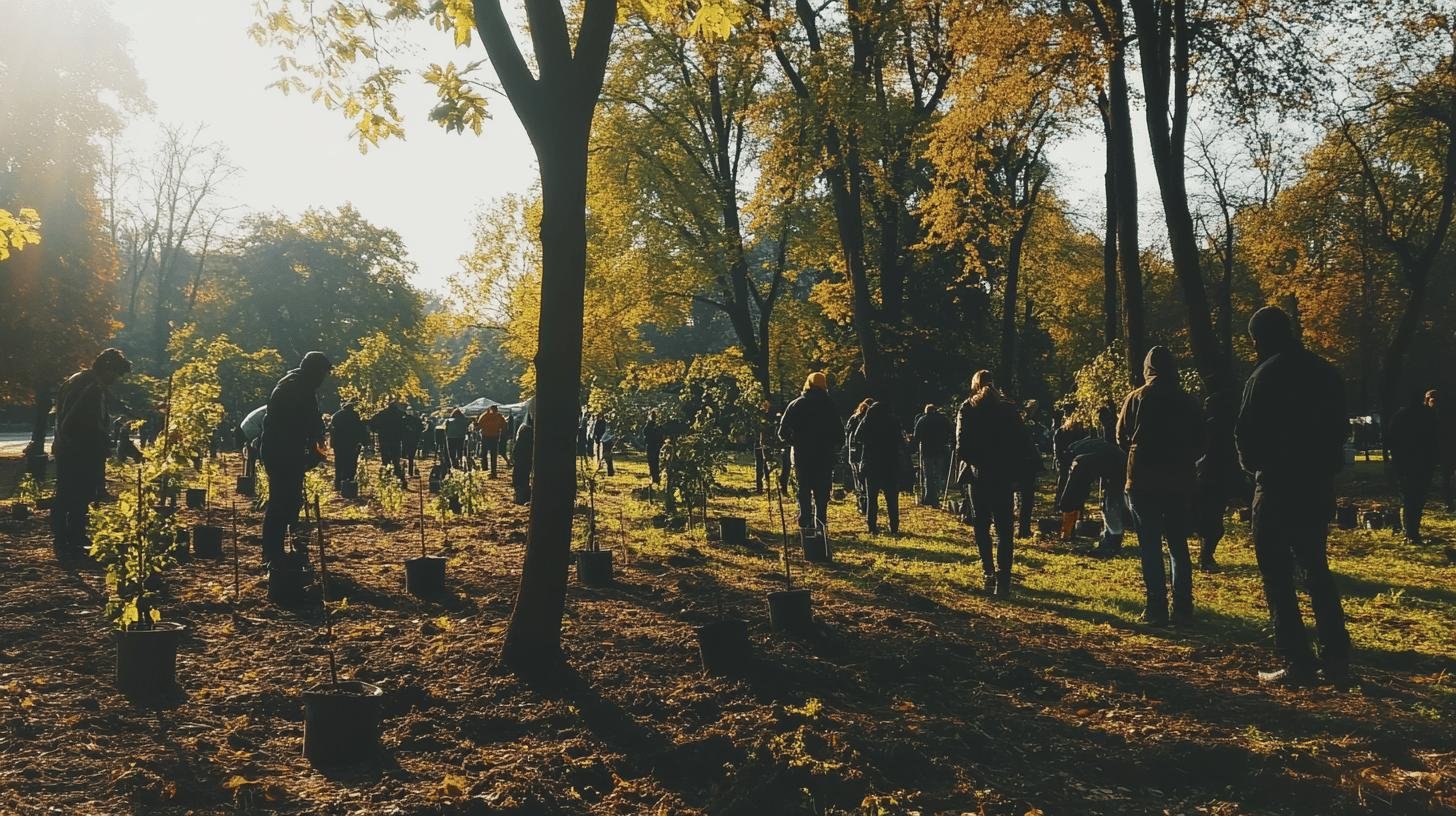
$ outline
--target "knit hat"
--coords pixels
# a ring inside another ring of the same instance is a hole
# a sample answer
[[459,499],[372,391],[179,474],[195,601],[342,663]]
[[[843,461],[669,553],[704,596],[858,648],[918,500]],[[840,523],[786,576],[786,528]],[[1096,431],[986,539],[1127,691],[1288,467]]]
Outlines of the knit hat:
[[810,372],[803,387],[806,392],[812,389],[815,389],[827,391],[827,375],[821,371]]

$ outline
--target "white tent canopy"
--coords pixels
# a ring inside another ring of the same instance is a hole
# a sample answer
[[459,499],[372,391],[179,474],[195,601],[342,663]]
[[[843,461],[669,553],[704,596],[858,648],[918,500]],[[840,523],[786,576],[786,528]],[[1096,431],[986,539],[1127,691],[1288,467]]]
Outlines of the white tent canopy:
[[521,402],[510,404],[506,404],[483,397],[461,407],[462,412],[469,417],[477,417],[486,412],[489,407],[496,406],[501,414],[519,419],[528,413],[533,411],[534,398]]

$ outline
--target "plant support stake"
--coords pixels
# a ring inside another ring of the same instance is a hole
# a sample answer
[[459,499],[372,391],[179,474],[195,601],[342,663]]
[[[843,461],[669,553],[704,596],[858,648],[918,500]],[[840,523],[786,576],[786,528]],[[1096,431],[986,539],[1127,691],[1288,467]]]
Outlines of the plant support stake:
[[330,681],[331,685],[337,685],[337,674],[332,627],[332,614],[327,605],[327,588],[328,584],[326,546],[319,498],[316,494],[313,498],[313,506],[320,565],[320,595],[325,621]]

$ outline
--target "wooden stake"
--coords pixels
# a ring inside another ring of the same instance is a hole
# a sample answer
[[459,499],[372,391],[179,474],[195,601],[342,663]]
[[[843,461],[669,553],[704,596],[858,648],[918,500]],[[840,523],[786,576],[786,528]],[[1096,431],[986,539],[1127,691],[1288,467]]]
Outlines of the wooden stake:
[[234,587],[234,605],[238,603],[240,595],[240,577],[236,501],[234,497],[231,501],[232,552]]
[[320,595],[325,619],[330,679],[331,686],[337,684],[337,671],[332,628],[332,615],[327,606],[327,586],[328,582],[326,548],[324,530],[319,499],[315,494],[313,501],[313,505],[316,529],[315,533],[318,545],[320,564]]

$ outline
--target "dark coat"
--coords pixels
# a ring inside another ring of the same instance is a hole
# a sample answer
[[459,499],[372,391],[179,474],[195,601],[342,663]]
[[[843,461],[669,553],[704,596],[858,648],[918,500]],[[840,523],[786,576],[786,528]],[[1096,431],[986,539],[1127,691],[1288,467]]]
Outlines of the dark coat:
[[643,426],[643,436],[645,448],[650,449],[656,449],[660,450],[664,443],[665,436],[661,426],[654,420],[650,420]]
[[403,443],[408,449],[412,450],[419,444],[422,434],[422,426],[420,417],[406,413],[403,421],[402,436],[401,438]]
[[863,452],[861,444],[856,438],[856,434],[864,416],[863,414],[856,414],[850,416],[846,421],[842,437],[847,441],[847,458],[850,464],[857,466],[861,465],[863,457]]
[[1320,357],[1298,346],[1269,356],[1253,372],[1246,384],[1235,431],[1236,446],[1243,469],[1254,475],[1260,485],[1300,486],[1314,480],[1328,483],[1344,464],[1343,448],[1350,431],[1344,405],[1344,385],[1337,370]]
[[1079,441],[1089,438],[1090,434],[1085,428],[1076,427],[1074,428],[1060,428],[1053,434],[1053,454],[1059,468],[1069,467],[1074,455],[1071,451],[1072,446]]
[[913,436],[914,442],[924,451],[935,453],[941,453],[950,443],[954,430],[951,420],[937,411],[924,414],[918,417],[914,425]]
[[111,425],[108,407],[108,391],[93,369],[86,369],[73,374],[59,389],[56,399],[56,428],[53,450],[57,455],[104,459],[110,447]]
[[1435,410],[1422,404],[1401,408],[1393,416],[1386,434],[1386,446],[1394,458],[1394,464],[1398,472],[1408,477],[1417,477],[1428,474],[1433,471],[1439,459],[1439,418]]
[[320,382],[298,368],[290,371],[280,380],[271,393],[268,402],[260,448],[263,459],[272,461],[304,460],[310,448],[325,438],[325,428],[316,394]]
[[514,453],[512,464],[512,477],[513,485],[522,489],[529,487],[530,479],[533,463],[534,450],[533,446],[534,434],[533,425],[524,422],[516,431]]
[[801,471],[820,472],[831,470],[843,441],[843,434],[835,407],[827,392],[821,389],[810,389],[787,405],[780,421],[778,435],[780,441],[790,446],[795,467]]
[[1160,345],[1149,351],[1144,370],[1146,384],[1130,393],[1125,401],[1117,423],[1117,442],[1128,454],[1126,488],[1189,496],[1196,493],[1196,461],[1202,454],[1205,446],[1203,418],[1193,399],[1179,385],[1171,354]]
[[367,430],[358,413],[351,407],[345,407],[332,415],[330,422],[330,433],[332,446],[336,450],[345,450],[362,446],[367,439]]
[[369,428],[379,436],[382,447],[389,448],[399,445],[405,434],[406,414],[402,409],[394,405],[390,405],[375,414],[369,421]]
[[892,485],[896,483],[904,447],[903,431],[889,404],[880,402],[869,407],[857,423],[851,445],[860,451],[862,466],[866,475],[874,478],[878,481]]
[[1019,413],[1014,406],[1004,400],[994,388],[983,388],[962,403],[958,411],[956,426],[956,459],[959,463],[957,481],[964,484],[973,482],[990,485],[1013,485],[1024,475],[1029,433]]

